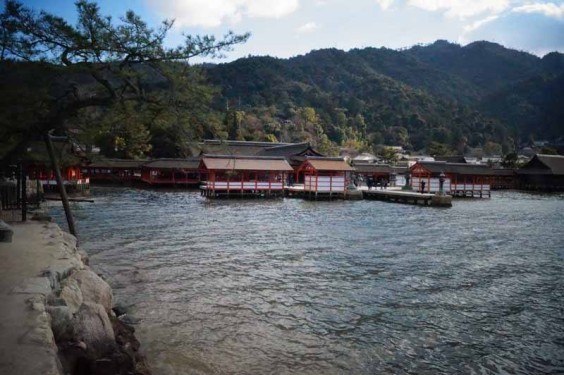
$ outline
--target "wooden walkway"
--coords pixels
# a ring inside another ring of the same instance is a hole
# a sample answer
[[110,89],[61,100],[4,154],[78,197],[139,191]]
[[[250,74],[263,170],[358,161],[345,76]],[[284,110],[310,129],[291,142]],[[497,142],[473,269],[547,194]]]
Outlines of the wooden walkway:
[[435,194],[414,192],[414,191],[393,190],[387,189],[389,190],[363,190],[364,199],[371,200],[380,200],[389,202],[420,205],[442,207],[452,207],[452,197],[447,195],[440,196]]

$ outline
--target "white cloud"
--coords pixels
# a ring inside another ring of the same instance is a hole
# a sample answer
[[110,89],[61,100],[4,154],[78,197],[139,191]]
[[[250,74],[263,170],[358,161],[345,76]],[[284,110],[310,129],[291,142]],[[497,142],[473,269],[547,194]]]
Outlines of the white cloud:
[[297,28],[296,31],[299,33],[308,33],[313,31],[319,28],[319,26],[314,22],[309,22]]
[[483,19],[478,20],[469,25],[465,26],[464,29],[465,32],[471,32],[490,22],[491,22],[499,18],[499,16],[497,15],[493,15],[487,17]]
[[512,9],[513,12],[522,13],[540,13],[546,16],[555,18],[560,19],[564,18],[564,4],[558,5],[551,3],[533,3],[531,4],[526,4]]
[[383,10],[387,10],[394,2],[394,0],[376,0],[376,1],[380,6]]
[[456,17],[462,19],[464,19],[486,13],[489,14],[497,14],[502,12],[508,8],[510,4],[510,0],[408,0],[407,3],[412,6],[429,11],[439,11],[444,13],[448,17]]
[[272,18],[279,18],[292,13],[297,10],[299,5],[298,0],[245,0],[243,6],[247,11],[247,15],[251,17]]
[[172,1],[148,0],[149,5],[158,12],[166,17],[175,19],[175,26],[191,26],[216,27],[226,22],[233,23],[239,22],[243,17],[258,18],[279,18],[292,13],[298,9],[299,5],[299,0],[182,0]]

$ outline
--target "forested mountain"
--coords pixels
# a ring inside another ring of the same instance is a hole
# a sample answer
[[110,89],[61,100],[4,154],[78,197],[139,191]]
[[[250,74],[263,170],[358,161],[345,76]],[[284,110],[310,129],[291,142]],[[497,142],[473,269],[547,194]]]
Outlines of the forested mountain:
[[[444,41],[438,41],[430,45],[398,50],[369,48],[344,51],[333,49],[318,50],[289,59],[277,59],[269,57],[250,57],[206,68],[210,81],[222,89],[216,105],[230,104],[232,108],[256,115],[267,122],[299,119],[300,108],[309,107],[314,108],[318,124],[332,142],[369,147],[381,143],[401,145],[417,151],[438,143],[453,152],[462,152],[469,147],[481,147],[489,145],[489,149],[498,150],[500,145],[506,153],[520,143],[532,139],[552,139],[564,136],[564,84],[564,54],[552,53],[542,58],[488,42],[477,42],[462,46]],[[242,129],[240,136],[247,138],[244,118],[239,125]],[[265,108],[269,108],[266,118],[261,116]]]
[[[564,54],[553,52],[541,58],[488,42],[478,42],[463,46],[442,41],[401,50],[381,48],[354,49],[347,52],[335,49],[322,49],[289,59],[266,57],[249,57],[218,65],[189,66],[179,63],[167,63],[157,70],[139,63],[135,74],[144,76],[145,85],[140,87],[143,95],[158,100],[159,106],[150,102],[124,103],[81,111],[66,124],[83,143],[101,145],[104,155],[118,157],[169,157],[190,155],[195,143],[204,138],[224,138],[262,141],[309,142],[326,154],[336,153],[339,147],[352,147],[365,151],[375,151],[382,145],[400,145],[410,150],[441,154],[466,152],[471,149],[482,149],[486,153],[509,153],[521,144],[537,139],[564,139]],[[68,84],[82,96],[88,95],[89,82],[78,67],[73,70],[44,63],[4,62],[0,64],[1,104],[3,113],[0,130],[3,140],[21,138],[21,132],[10,131],[10,127],[23,127],[41,112],[41,100],[36,98],[47,92],[57,91],[57,82]],[[171,86],[167,78],[156,73],[164,70],[182,78]]]

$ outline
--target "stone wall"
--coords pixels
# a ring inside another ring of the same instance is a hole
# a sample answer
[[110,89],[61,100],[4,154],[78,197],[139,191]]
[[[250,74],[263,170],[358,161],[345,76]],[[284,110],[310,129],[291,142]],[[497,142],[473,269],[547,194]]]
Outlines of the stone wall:
[[51,240],[58,252],[56,258],[43,273],[23,288],[41,289],[41,293],[27,300],[31,308],[40,312],[46,322],[50,322],[51,333],[47,332],[44,335],[53,337],[55,344],[61,374],[150,374],[149,369],[139,351],[139,342],[135,337],[133,328],[123,322],[113,309],[114,305],[112,291],[108,283],[90,269],[87,254],[77,248],[76,238],[60,229],[56,224],[48,223]]

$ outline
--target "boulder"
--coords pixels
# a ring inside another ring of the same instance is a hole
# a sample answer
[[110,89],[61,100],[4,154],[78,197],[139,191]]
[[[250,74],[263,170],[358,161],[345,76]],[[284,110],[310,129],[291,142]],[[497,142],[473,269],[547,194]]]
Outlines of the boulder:
[[66,278],[62,284],[62,288],[60,293],[59,298],[65,301],[66,304],[69,308],[71,313],[74,314],[78,311],[80,307],[83,302],[83,295],[78,283],[75,279],[71,278]]
[[65,279],[76,270],[83,268],[83,264],[78,257],[70,257],[63,259],[59,259],[51,265],[43,272],[42,276],[48,277],[50,281],[51,287],[58,290],[60,281]]
[[75,334],[75,331],[73,323],[73,315],[69,307],[65,306],[48,306],[47,311],[51,317],[51,327],[56,341],[58,342],[69,341],[73,339]]
[[111,311],[113,300],[112,291],[109,285],[105,281],[92,271],[89,269],[83,269],[85,270],[80,270],[72,274],[69,279],[76,281],[82,292],[83,302],[89,302],[102,305],[108,313]]
[[86,352],[88,357],[94,359],[103,358],[114,351],[116,347],[114,332],[109,318],[104,307],[100,304],[85,302],[81,306],[74,319],[75,336],[75,340],[84,342],[86,345]]

